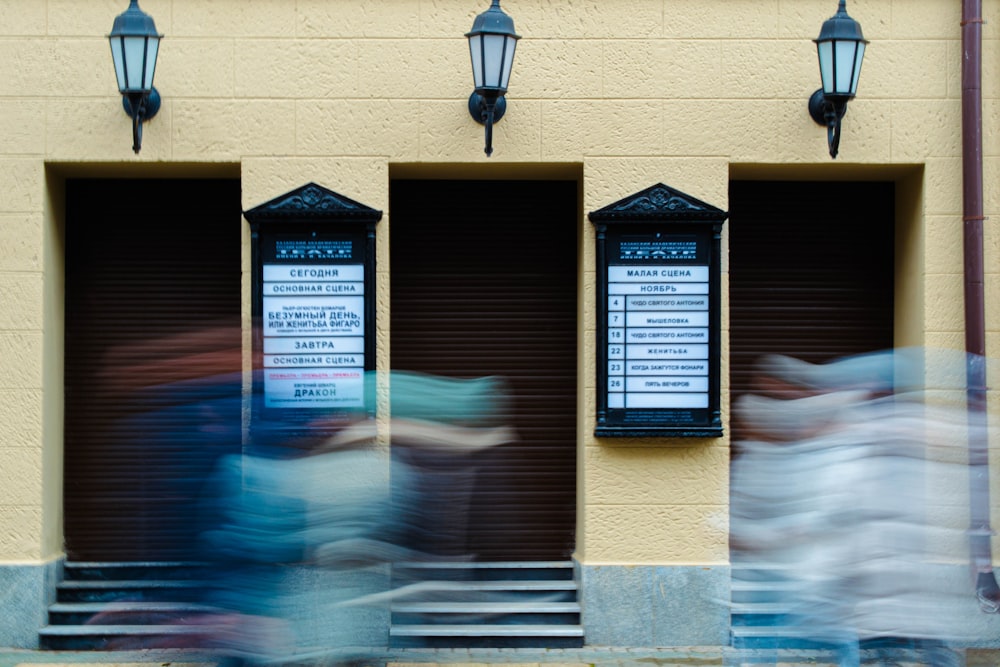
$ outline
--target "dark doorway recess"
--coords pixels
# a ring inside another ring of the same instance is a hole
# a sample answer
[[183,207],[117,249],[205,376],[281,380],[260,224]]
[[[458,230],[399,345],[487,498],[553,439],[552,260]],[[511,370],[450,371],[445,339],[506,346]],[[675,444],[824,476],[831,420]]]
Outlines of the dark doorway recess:
[[[729,260],[730,272],[730,362],[731,394],[734,401],[752,387],[754,363],[764,354],[783,354],[819,364],[839,357],[890,348],[893,344],[894,274],[894,184],[890,182],[781,182],[735,181],[730,184]],[[732,423],[733,443],[742,437],[739,423]]]
[[566,559],[574,549],[576,476],[577,260],[578,195],[576,181],[394,180],[390,192],[391,297],[391,368],[457,378],[502,377],[512,398],[509,421],[519,435],[517,441],[476,455],[477,476],[472,496],[467,548],[480,561]]
[[241,451],[240,322],[240,263],[241,205],[239,180],[75,180],[66,183],[65,541],[70,561],[171,561],[192,558],[198,533],[199,497],[217,457]]

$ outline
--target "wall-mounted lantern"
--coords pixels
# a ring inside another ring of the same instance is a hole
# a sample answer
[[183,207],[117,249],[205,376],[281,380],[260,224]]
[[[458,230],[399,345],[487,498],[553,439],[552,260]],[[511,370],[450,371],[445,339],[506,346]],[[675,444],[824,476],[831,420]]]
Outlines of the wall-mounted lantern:
[[505,96],[511,74],[516,43],[520,36],[515,33],[513,20],[500,9],[499,0],[493,0],[490,8],[477,16],[470,31],[466,34],[469,44],[475,88],[469,99],[468,107],[471,115],[478,122],[485,125],[486,141],[485,151],[487,156],[492,155],[492,125],[503,117],[506,107]]
[[860,24],[848,15],[846,9],[846,0],[839,0],[838,12],[825,22],[816,41],[822,85],[810,98],[808,108],[811,116],[818,124],[827,127],[829,152],[833,159],[838,155],[842,119],[846,112],[848,102],[855,97],[867,40],[863,36]]
[[141,148],[142,122],[155,116],[160,106],[160,96],[153,84],[159,42],[163,35],[158,34],[153,19],[139,8],[137,0],[131,0],[128,9],[115,18],[109,39],[119,90],[122,96],[124,110],[133,120],[133,151],[138,154]]

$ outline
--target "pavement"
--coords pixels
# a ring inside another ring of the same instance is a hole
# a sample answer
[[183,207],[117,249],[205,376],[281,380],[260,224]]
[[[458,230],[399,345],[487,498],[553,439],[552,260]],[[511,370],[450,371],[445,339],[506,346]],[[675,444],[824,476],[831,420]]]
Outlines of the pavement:
[[[526,667],[587,667],[610,666],[634,667],[723,665],[723,647],[687,647],[654,649],[598,647],[563,649],[515,648],[472,649],[391,649],[379,652],[370,652],[365,659],[344,659],[336,655],[299,656],[288,662],[264,664],[311,667],[346,665],[353,667],[431,667],[438,664],[453,667],[484,667],[490,665]],[[77,667],[84,664],[90,667],[189,667],[221,664],[218,657],[204,652],[176,650],[100,651],[55,651],[0,649],[0,667],[54,667],[58,666]]]
[[[488,667],[494,665],[505,667],[700,667],[712,665],[728,667],[802,667],[837,664],[832,652],[800,650],[740,650],[718,646],[702,647],[630,648],[620,647],[591,647],[560,649],[520,648],[464,649],[390,649],[380,652],[369,652],[364,659],[347,659],[329,654],[297,657],[292,661],[272,663],[252,663],[257,667],[432,667],[439,665],[449,667]],[[214,667],[222,663],[218,657],[204,652],[177,650],[103,651],[55,651],[0,649],[0,667],[146,667]],[[861,656],[863,666],[910,667],[929,664],[916,653],[864,651]],[[1000,649],[969,649],[957,651],[950,667],[1000,667]]]

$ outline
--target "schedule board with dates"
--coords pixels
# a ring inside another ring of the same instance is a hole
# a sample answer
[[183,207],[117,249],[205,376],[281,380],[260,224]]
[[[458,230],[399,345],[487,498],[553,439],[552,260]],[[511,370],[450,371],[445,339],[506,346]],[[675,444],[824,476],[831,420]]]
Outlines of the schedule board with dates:
[[722,435],[719,389],[720,325],[720,241],[725,212],[660,184],[589,215],[597,230],[598,326],[597,409],[595,434],[600,437],[718,437]]

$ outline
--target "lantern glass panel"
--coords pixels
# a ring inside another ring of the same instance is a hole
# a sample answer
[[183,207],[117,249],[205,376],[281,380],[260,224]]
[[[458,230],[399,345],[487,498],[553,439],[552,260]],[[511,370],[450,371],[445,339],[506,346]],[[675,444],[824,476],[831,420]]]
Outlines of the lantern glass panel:
[[506,42],[505,36],[499,35],[487,34],[483,36],[484,58],[484,86],[494,88],[503,88],[502,81],[503,66],[505,61],[504,54],[504,49]]
[[113,35],[110,39],[111,50],[118,86],[120,92],[125,92],[127,88],[126,81],[126,77],[124,61],[124,47],[123,38]]
[[860,77],[860,73],[866,45],[864,42],[857,42],[856,45],[854,66],[852,72],[852,79],[850,89],[850,93],[853,97],[856,93]]
[[484,84],[483,58],[482,53],[483,46],[481,34],[469,36],[469,42],[475,88],[481,88]]
[[833,43],[829,41],[817,42],[817,47],[822,85],[824,94],[832,94],[835,90],[834,74]]
[[145,56],[146,36],[127,36],[123,38],[125,51],[124,55],[126,68],[125,74],[126,80],[126,89],[132,91],[142,90],[144,60]]
[[514,54],[517,40],[510,36],[505,37],[506,44],[504,49],[503,64],[501,76],[502,78],[500,86],[504,90],[508,89],[510,74],[511,76]]
[[159,39],[155,38],[148,38],[146,45],[145,69],[144,73],[143,86],[144,91],[153,89],[153,80],[158,50]]
[[121,56],[123,65],[122,80],[120,83],[121,92],[132,91],[138,91],[142,89],[143,75],[143,65],[145,54],[145,44],[146,38],[142,36],[123,36],[121,40]]
[[835,59],[834,63],[835,69],[835,92],[844,95],[853,95],[856,85],[855,69],[860,63],[860,56],[863,52],[863,43],[847,40],[834,41]]

